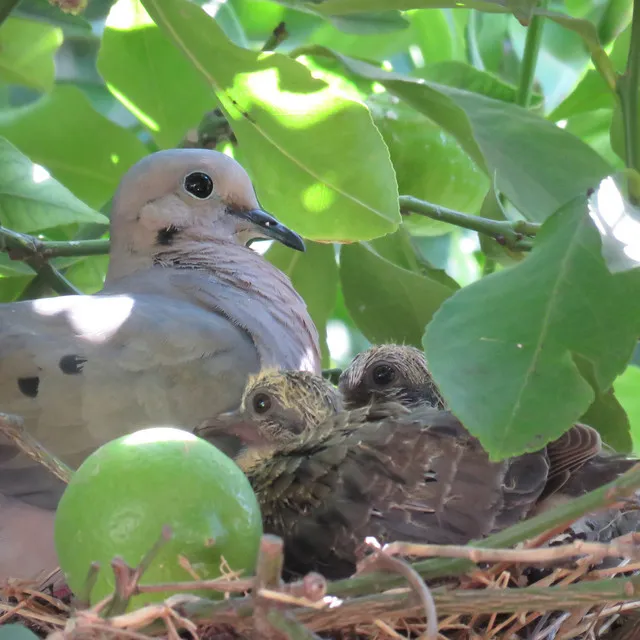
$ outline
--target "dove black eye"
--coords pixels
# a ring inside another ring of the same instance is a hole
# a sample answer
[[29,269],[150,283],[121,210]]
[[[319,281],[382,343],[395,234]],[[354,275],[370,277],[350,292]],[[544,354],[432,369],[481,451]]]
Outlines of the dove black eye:
[[386,386],[390,384],[394,381],[396,377],[396,373],[395,369],[391,366],[387,364],[380,364],[375,367],[372,371],[372,379],[375,384],[379,386]]
[[184,182],[184,187],[186,191],[195,197],[201,199],[205,199],[209,197],[213,191],[213,182],[210,176],[202,172],[193,172],[186,176]]
[[267,394],[263,393],[258,393],[253,397],[252,404],[254,412],[258,414],[264,414],[271,408],[272,404],[271,398]]

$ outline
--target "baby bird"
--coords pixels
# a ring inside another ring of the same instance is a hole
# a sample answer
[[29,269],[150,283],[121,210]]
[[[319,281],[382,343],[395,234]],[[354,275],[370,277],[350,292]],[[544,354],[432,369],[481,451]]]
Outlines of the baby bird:
[[[408,407],[424,405],[445,409],[446,405],[429,371],[424,353],[414,347],[392,344],[376,345],[358,354],[340,376],[339,385],[346,407],[352,409],[389,400],[397,401]],[[547,481],[537,509],[547,508],[557,503],[586,493],[612,481],[639,461],[623,455],[608,454],[603,451],[603,444],[597,431],[588,425],[577,423],[558,439],[547,444],[546,449],[550,465]]]
[[492,464],[478,441],[470,435],[452,414],[423,404],[410,410],[397,402],[383,402],[353,410],[344,410],[337,390],[328,382],[310,373],[264,371],[250,378],[239,409],[202,424],[195,433],[209,440],[223,433],[238,437],[245,446],[235,459],[248,477],[261,505],[265,532],[277,534],[285,540],[285,566],[289,575],[300,575],[315,569],[333,580],[353,574],[360,545],[367,536],[374,536],[382,543],[398,540],[421,542],[461,544],[512,524],[525,517],[545,486],[550,460],[545,450]]
[[438,409],[446,409],[445,403],[435,382],[430,374],[424,354],[415,347],[389,344],[374,346],[358,354],[340,376],[338,384],[347,408],[358,408],[377,401],[396,401],[408,407],[426,404]]

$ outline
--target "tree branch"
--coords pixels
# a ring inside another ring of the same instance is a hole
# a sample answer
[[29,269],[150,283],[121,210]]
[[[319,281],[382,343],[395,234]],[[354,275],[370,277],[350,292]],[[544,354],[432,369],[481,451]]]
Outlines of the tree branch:
[[498,243],[513,250],[527,251],[532,249],[532,243],[527,237],[535,236],[542,225],[525,221],[514,222],[493,220],[466,214],[443,207],[409,196],[399,196],[400,210],[404,214],[417,214],[475,231],[494,238]]
[[[530,103],[532,89],[535,77],[535,73],[541,41],[544,23],[544,17],[534,14],[528,27],[524,52],[521,64],[520,79],[516,99],[517,104],[527,109]],[[540,9],[546,10],[547,0],[540,1]]]
[[616,89],[619,97],[624,129],[625,147],[625,166],[640,172],[640,129],[639,125],[640,115],[638,100],[638,95],[640,84],[640,0],[634,0],[631,31],[630,45],[625,72],[619,75],[616,84]]

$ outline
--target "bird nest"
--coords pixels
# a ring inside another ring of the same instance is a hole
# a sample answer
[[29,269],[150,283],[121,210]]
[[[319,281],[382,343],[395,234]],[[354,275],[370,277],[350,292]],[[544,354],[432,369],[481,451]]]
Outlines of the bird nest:
[[[604,543],[579,540],[563,533],[582,515],[607,508],[638,509],[636,502],[630,499],[640,485],[640,464],[611,484],[476,543],[471,546],[421,545],[397,542],[381,547],[373,540],[364,541],[370,552],[365,554],[352,578],[330,582],[315,572],[296,582],[282,582],[283,541],[269,534],[262,537],[255,576],[243,577],[225,566],[221,578],[204,582],[195,575],[193,581],[175,584],[146,584],[142,579],[145,568],[170,534],[168,530],[137,568],[129,568],[120,558],[111,562],[116,579],[116,593],[91,607],[83,604],[83,593],[70,602],[16,583],[4,584],[0,606],[0,624],[21,621],[41,636],[55,640],[66,638],[116,637],[142,640],[155,637],[224,640],[235,638],[290,639],[332,638],[358,640],[419,638],[423,640],[480,638],[531,639],[607,638],[625,640],[640,637],[640,533],[630,532]],[[177,592],[165,601],[126,613],[128,600],[134,595],[168,590]],[[89,594],[95,570],[86,579]],[[212,599],[192,594],[211,591]]]

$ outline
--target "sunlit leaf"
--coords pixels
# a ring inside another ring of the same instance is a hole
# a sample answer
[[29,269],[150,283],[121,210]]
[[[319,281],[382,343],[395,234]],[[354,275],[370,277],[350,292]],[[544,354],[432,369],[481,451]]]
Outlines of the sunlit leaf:
[[640,367],[629,365],[622,374],[614,381],[614,387],[616,395],[620,403],[625,410],[631,426],[631,432],[634,448],[636,454],[640,453],[640,395],[637,390],[640,389]]
[[[214,89],[227,115],[241,147],[252,150],[244,157],[262,203],[282,220],[310,239],[333,240],[371,239],[394,230],[400,220],[395,178],[386,147],[365,106],[336,92],[322,80],[314,79],[304,66],[284,55],[255,52],[236,47],[224,35],[219,26],[198,7],[186,0],[145,0],[144,5],[153,18]],[[362,159],[366,159],[366,171],[362,171]]]
[[210,87],[200,73],[173,45],[168,37],[153,23],[138,0],[119,0],[112,8],[108,17],[97,62],[98,69],[113,92],[148,128],[159,146],[163,148],[171,148],[178,144],[190,128],[196,128],[206,112],[216,107],[217,103]]
[[0,79],[6,83],[22,85],[42,91],[49,91],[53,86],[55,70],[54,63],[54,54],[63,41],[62,31],[58,28],[39,21],[21,18],[10,17],[2,25],[0,32]]
[[12,145],[4,139],[0,137],[0,223],[11,230],[27,233],[75,222],[108,222],[106,217],[90,208],[49,175],[43,167],[35,164]]
[[111,198],[121,177],[130,166],[148,153],[145,147],[132,133],[123,129],[95,111],[83,93],[76,87],[69,85],[58,85],[52,93],[25,107],[0,112],[0,133],[34,161],[44,166],[58,180],[89,205],[99,208]]

